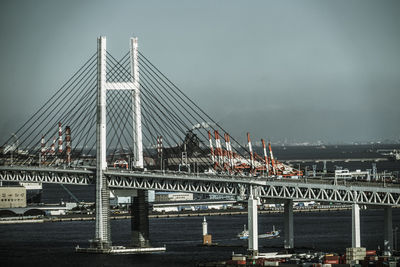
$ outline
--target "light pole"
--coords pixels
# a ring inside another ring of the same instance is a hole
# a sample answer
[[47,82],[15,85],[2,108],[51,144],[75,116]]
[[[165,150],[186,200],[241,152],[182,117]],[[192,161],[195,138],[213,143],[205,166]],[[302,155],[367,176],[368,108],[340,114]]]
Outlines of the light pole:
[[384,170],[383,179],[383,187],[386,187],[385,181],[386,179],[386,170]]
[[306,166],[305,169],[305,181],[307,184],[307,179],[308,173],[307,172],[308,166]]

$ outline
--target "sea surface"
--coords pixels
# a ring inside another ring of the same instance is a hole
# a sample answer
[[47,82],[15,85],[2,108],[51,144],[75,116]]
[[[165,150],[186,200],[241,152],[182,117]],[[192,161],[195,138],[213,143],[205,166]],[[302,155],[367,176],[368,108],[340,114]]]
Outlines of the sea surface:
[[[152,244],[156,246],[166,246],[167,252],[157,254],[135,255],[110,255],[80,254],[74,252],[74,246],[84,247],[88,245],[88,240],[94,238],[95,221],[0,225],[0,266],[81,266],[85,267],[96,266],[196,266],[196,263],[229,259],[233,252],[242,254],[246,249],[247,241],[237,239],[236,236],[247,222],[247,216],[243,215],[235,216],[207,216],[209,233],[213,235],[213,242],[219,243],[222,247],[200,247],[202,236],[202,217],[169,218],[158,218],[150,219],[150,236]],[[351,211],[341,211],[339,212],[307,212],[294,214],[294,225],[295,245],[298,251],[320,251],[344,253],[346,247],[351,247]],[[378,246],[383,247],[383,209],[361,211],[361,244],[369,249],[378,249]],[[130,220],[124,220],[112,220],[112,240],[115,245],[130,245]],[[278,229],[283,229],[283,214],[259,215],[259,232],[271,231],[273,224]],[[282,237],[275,239],[259,239],[260,252],[282,251],[283,243],[283,232]],[[393,209],[393,227],[400,226],[400,209]]]

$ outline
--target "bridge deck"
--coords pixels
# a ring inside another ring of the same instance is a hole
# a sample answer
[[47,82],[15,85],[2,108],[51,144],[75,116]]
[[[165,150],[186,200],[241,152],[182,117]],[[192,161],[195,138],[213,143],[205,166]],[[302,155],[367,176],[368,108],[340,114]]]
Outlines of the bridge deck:
[[[381,205],[400,206],[400,184],[387,184],[355,181],[353,182],[341,181],[334,185],[332,181],[306,178],[298,179],[278,179],[274,177],[263,177],[237,176],[218,174],[192,174],[180,172],[164,172],[108,170],[103,173],[107,178],[109,188],[130,189],[141,189],[163,191],[177,191],[212,194],[235,195],[242,198],[247,198],[249,185],[257,188],[258,196],[264,198],[306,200],[343,203],[355,203],[369,205]],[[86,185],[94,183],[95,171],[90,169],[48,168],[8,166],[0,166],[0,181],[54,183],[65,184]]]

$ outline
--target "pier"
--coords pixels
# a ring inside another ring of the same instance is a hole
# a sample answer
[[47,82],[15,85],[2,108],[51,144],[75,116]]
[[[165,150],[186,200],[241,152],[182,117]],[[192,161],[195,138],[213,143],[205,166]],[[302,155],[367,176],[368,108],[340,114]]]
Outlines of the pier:
[[371,158],[322,158],[324,159],[319,158],[301,159],[293,159],[281,160],[284,162],[289,163],[287,164],[294,163],[300,163],[313,162],[317,163],[326,162],[333,162],[331,163],[338,162],[376,162],[389,161],[390,159],[386,157],[375,157]]

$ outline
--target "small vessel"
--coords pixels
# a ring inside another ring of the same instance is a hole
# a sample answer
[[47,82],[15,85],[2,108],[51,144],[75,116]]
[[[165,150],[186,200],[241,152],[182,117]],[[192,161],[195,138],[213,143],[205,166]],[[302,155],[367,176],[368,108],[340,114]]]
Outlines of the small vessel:
[[280,230],[276,230],[274,224],[273,227],[272,231],[268,232],[267,233],[258,235],[259,238],[265,238],[269,239],[278,238],[279,236],[281,231]]
[[237,235],[238,238],[241,239],[248,239],[249,233],[247,229],[246,230],[246,225],[244,225],[244,230],[238,234]]
[[[260,234],[259,233],[258,238],[265,239],[269,239],[278,238],[280,234],[281,231],[280,230],[276,230],[274,224],[273,227],[272,231],[268,232],[264,234]],[[237,235],[238,238],[243,240],[248,239],[249,235],[249,231],[246,229],[246,225],[244,225],[244,230],[238,234]]]

